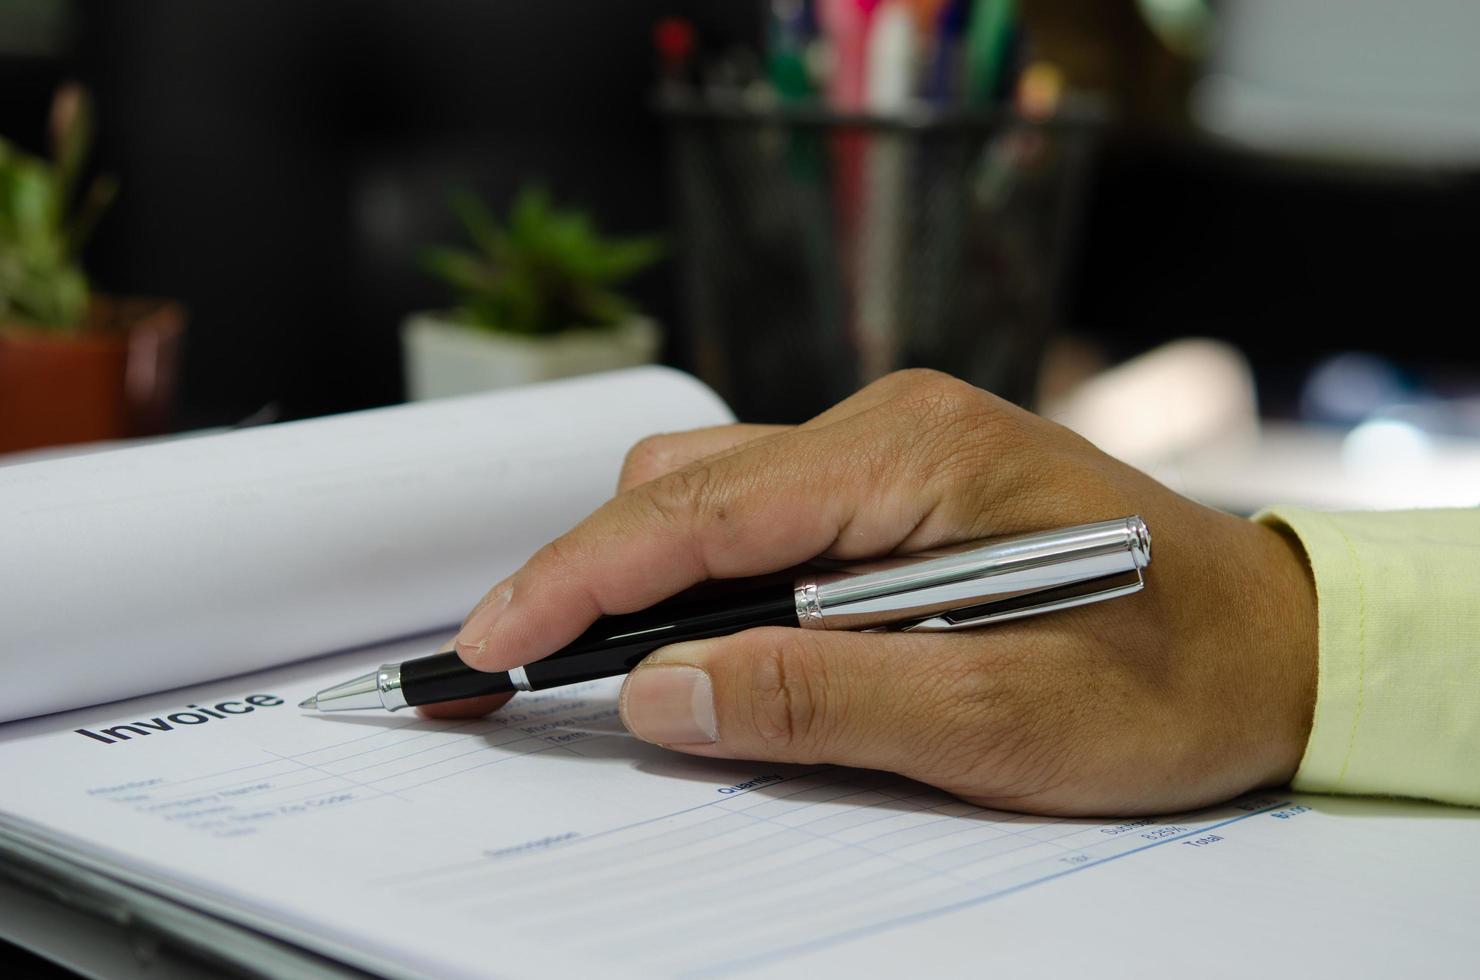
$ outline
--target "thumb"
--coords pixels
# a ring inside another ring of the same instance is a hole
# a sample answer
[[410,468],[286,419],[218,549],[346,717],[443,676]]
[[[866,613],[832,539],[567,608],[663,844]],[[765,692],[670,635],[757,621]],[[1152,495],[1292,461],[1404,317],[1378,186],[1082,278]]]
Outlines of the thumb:
[[890,770],[925,779],[961,761],[931,756],[927,748],[954,744],[953,731],[973,726],[973,719],[960,717],[970,704],[936,684],[911,682],[911,677],[961,676],[961,661],[973,653],[960,637],[826,632],[781,628],[760,628],[725,637],[670,645],[652,654],[626,678],[619,703],[624,724],[637,737],[687,753],[715,757],[799,763],[831,763]]

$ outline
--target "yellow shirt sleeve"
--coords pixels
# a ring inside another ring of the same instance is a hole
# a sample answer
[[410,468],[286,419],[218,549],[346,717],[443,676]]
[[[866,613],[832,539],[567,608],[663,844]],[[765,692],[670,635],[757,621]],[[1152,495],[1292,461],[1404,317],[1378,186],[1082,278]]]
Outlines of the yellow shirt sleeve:
[[1278,506],[1254,518],[1270,526],[1288,528],[1303,544],[1312,569],[1318,598],[1319,642],[1318,692],[1311,735],[1292,786],[1300,791],[1410,796],[1480,806],[1480,509],[1352,513],[1323,513]]

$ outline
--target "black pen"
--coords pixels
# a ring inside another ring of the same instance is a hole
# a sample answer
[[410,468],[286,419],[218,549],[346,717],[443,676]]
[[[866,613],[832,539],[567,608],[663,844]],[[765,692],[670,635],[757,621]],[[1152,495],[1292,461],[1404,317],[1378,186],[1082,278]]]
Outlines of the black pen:
[[388,710],[486,695],[545,689],[628,673],[652,651],[673,643],[725,635],[760,626],[785,626],[812,629],[935,631],[966,629],[1132,594],[1144,586],[1142,571],[1150,562],[1150,533],[1139,516],[943,548],[909,556],[882,559],[808,572],[792,581],[745,579],[713,584],[707,595],[681,595],[636,613],[602,617],[571,644],[547,657],[503,673],[473,670],[452,651],[390,665],[321,691],[301,703],[299,708],[329,711],[381,708]]

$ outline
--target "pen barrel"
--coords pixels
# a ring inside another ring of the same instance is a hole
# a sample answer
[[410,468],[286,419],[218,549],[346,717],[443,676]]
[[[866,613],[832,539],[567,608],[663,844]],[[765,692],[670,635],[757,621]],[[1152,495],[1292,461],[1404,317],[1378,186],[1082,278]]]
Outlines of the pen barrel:
[[942,613],[999,602],[1016,602],[1040,593],[1048,595],[1067,586],[1094,582],[1138,572],[1150,562],[1150,536],[1142,518],[1133,517],[935,550],[906,557],[854,565],[798,581],[794,595],[798,621],[806,629],[859,630],[923,619]]
[[444,653],[399,664],[400,680],[398,695],[410,706],[524,690],[539,690],[628,673],[648,654],[661,647],[682,641],[704,639],[765,625],[796,626],[791,582],[758,582],[744,584],[712,596],[684,595],[632,614],[602,616],[578,638],[547,657],[507,673],[477,671],[464,664],[456,653]]
[[523,669],[529,690],[537,690],[630,672],[650,652],[673,643],[717,637],[760,626],[797,626],[791,582],[770,582],[737,592],[728,591],[711,599],[688,598],[666,602],[638,613],[602,617],[575,641],[545,659],[526,664]]

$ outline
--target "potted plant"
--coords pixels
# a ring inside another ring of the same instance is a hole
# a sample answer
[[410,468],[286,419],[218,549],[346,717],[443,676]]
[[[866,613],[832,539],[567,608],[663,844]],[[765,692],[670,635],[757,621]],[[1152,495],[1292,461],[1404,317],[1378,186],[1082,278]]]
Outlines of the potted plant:
[[517,195],[505,224],[500,224],[478,198],[464,191],[453,196],[452,206],[475,250],[439,247],[424,253],[425,268],[455,289],[458,300],[455,310],[412,314],[402,328],[408,395],[412,399],[441,397],[650,363],[656,358],[662,338],[655,324],[612,290],[657,259],[661,248],[652,238],[608,239],[600,236],[585,213],[554,208],[546,192],[534,187]]
[[93,294],[78,261],[79,250],[117,188],[111,177],[96,177],[81,194],[76,185],[91,142],[91,108],[83,88],[68,84],[57,93],[51,111],[50,160],[34,157],[0,138],[0,452],[58,444],[155,434],[167,428],[183,314],[176,304],[161,301],[111,298]]

